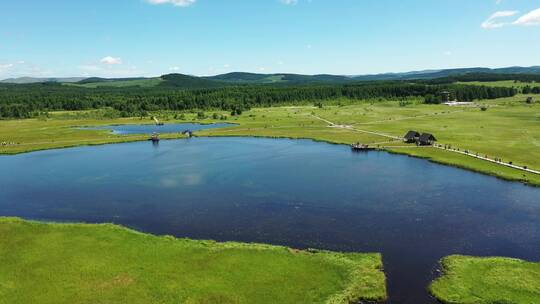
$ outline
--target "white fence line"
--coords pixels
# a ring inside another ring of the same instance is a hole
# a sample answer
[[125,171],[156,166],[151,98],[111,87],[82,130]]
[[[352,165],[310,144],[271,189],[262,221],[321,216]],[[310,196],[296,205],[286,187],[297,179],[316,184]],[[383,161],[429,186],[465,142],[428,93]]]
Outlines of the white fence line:
[[503,162],[504,161],[499,161],[485,157],[484,157],[479,154],[477,155],[474,153],[469,152],[465,151],[460,151],[456,149],[450,148],[446,148],[442,145],[441,144],[437,144],[433,146],[433,147],[446,151],[452,152],[468,156],[486,161],[497,164],[531,173],[540,175],[540,171],[535,170],[525,167]]

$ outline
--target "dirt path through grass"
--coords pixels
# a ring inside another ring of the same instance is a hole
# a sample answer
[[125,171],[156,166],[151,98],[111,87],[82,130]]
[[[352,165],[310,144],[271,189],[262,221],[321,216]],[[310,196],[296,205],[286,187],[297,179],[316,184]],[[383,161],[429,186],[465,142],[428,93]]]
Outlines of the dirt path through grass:
[[402,138],[398,137],[378,132],[369,131],[355,128],[351,126],[347,125],[339,125],[315,115],[311,115],[317,119],[325,122],[328,123],[330,127],[345,129],[351,130],[363,133],[380,136],[388,138],[396,139],[400,139]]
[[[451,149],[447,149],[445,145],[439,144],[432,146],[426,146],[439,149],[450,152],[456,153],[467,156],[472,157],[486,161],[496,164],[531,173],[540,175],[540,171],[535,170],[528,168],[525,166],[520,166],[493,159],[472,153],[460,150],[455,148]],[[317,119],[326,122],[331,127],[345,129],[369,134],[376,135],[397,140],[401,140],[401,137],[398,137],[378,132],[364,130],[355,128],[350,125],[340,125],[328,120],[315,115],[311,115]],[[402,146],[382,146],[379,148],[417,148],[420,146],[404,145]],[[406,118],[399,119],[402,120],[412,118],[427,117],[435,114],[426,115]],[[451,113],[462,112],[466,110],[456,111],[447,113],[447,114]],[[389,143],[388,140],[387,142],[375,143],[370,143],[378,145],[382,143]],[[392,120],[388,120],[387,122]]]

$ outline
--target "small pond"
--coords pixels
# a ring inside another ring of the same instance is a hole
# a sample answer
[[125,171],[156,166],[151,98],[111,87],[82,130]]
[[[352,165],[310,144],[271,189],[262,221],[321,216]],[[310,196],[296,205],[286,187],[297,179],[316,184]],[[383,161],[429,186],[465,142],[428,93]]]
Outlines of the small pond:
[[185,123],[181,123],[179,124],[170,124],[158,125],[154,124],[138,125],[115,125],[92,127],[85,127],[79,129],[90,130],[110,130],[113,134],[122,135],[141,134],[162,133],[160,134],[169,133],[180,133],[186,130],[196,131],[208,129],[219,128],[234,126],[234,124],[224,123],[207,124]]

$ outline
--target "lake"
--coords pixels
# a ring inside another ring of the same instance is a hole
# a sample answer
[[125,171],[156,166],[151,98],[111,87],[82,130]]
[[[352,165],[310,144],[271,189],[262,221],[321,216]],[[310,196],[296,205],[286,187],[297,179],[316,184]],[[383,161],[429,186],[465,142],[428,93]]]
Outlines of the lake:
[[143,125],[112,125],[106,126],[88,127],[80,128],[78,129],[91,130],[110,130],[113,134],[120,135],[145,134],[158,133],[180,133],[186,130],[194,131],[193,132],[206,129],[220,128],[234,126],[234,124],[226,123],[203,124],[191,123],[178,123],[176,124],[171,124],[157,125],[153,124]]
[[161,141],[157,147],[148,142],[142,142],[42,151],[12,156],[0,156],[0,215],[44,220],[98,222],[113,222],[156,234],[166,234],[190,238],[270,243],[303,248],[309,247],[341,251],[382,252],[388,279],[391,303],[436,303],[424,290],[435,275],[439,258],[450,254],[493,255],[538,260],[540,249],[540,189],[430,162],[426,160],[382,152],[354,153],[349,147],[301,140],[250,138],[194,138],[185,140]]

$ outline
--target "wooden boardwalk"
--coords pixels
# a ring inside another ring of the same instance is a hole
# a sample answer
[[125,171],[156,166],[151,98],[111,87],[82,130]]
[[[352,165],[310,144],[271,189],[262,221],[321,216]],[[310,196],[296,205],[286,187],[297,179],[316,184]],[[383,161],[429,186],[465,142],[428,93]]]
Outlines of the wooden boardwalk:
[[479,155],[481,154],[476,155],[475,153],[467,152],[455,149],[446,149],[445,150],[444,145],[437,145],[432,147],[437,148],[442,150],[456,153],[479,159],[500,165],[520,170],[531,173],[540,175],[540,171],[539,171],[521,166],[516,165],[500,161]]

